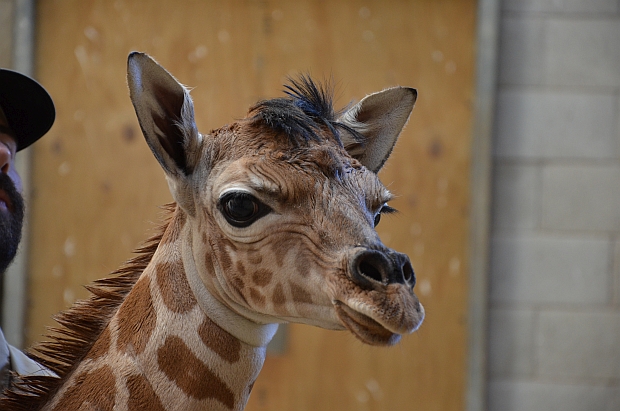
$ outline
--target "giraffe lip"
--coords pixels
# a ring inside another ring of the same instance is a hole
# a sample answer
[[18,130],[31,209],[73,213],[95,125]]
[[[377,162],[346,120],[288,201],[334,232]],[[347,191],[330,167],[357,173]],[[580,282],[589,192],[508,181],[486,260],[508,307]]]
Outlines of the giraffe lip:
[[379,323],[371,318],[349,307],[340,301],[336,301],[334,305],[337,315],[347,329],[363,342],[370,345],[383,346],[388,346],[396,344],[402,336],[387,329]]

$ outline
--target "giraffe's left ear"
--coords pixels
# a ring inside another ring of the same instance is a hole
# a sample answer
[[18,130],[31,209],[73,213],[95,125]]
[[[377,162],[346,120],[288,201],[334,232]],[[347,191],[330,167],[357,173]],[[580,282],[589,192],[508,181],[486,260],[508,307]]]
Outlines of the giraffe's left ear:
[[142,132],[152,152],[166,173],[168,184],[174,200],[191,216],[195,212],[192,192],[190,188],[190,177],[198,163],[200,155],[201,137],[195,124],[193,103],[187,90],[169,73],[146,54],[134,52],[128,56],[128,82],[131,100],[134,106]]
[[152,152],[166,172],[171,177],[182,177],[190,175],[195,167],[199,151],[200,139],[194,119],[194,110],[192,100],[188,92],[173,76],[146,54],[134,52],[128,56],[128,82],[131,100],[135,109],[141,129]]
[[344,113],[338,120],[358,132],[365,138],[363,142],[358,141],[349,133],[343,131],[341,137],[344,146],[351,156],[357,159],[367,168],[376,173],[381,169],[391,153],[399,135],[407,122],[413,109],[417,96],[417,92],[414,88],[402,87],[394,87],[367,96]]

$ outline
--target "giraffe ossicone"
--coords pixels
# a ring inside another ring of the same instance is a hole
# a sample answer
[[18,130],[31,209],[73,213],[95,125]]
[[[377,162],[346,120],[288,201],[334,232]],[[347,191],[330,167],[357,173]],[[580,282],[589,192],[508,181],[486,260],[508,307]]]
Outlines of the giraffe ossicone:
[[64,330],[32,354],[60,377],[19,377],[0,404],[6,409],[79,410],[83,409],[122,410],[243,410],[264,361],[266,346],[280,322],[298,322],[336,330],[347,330],[364,343],[381,346],[396,344],[402,335],[415,331],[423,320],[424,310],[414,293],[415,275],[408,257],[383,245],[374,229],[382,213],[395,211],[386,204],[393,198],[377,177],[411,114],[417,95],[414,89],[399,86],[371,94],[343,113],[333,110],[329,87],[318,85],[305,75],[290,82],[285,97],[262,101],[253,106],[245,118],[207,134],[199,134],[194,119],[193,103],[188,90],[147,54],[131,53],[128,60],[128,83],[131,97],[145,140],[163,169],[174,200],[160,234],[154,237],[135,259],[109,279],[100,280],[89,288],[94,295],[57,318]]

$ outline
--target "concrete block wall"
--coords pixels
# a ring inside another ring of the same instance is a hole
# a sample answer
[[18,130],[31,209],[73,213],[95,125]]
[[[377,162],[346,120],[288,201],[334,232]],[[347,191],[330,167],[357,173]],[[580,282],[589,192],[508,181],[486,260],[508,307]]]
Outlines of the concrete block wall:
[[501,18],[500,65],[494,147],[494,195],[491,252],[488,407],[489,411],[579,411],[620,410],[620,0],[503,0]]

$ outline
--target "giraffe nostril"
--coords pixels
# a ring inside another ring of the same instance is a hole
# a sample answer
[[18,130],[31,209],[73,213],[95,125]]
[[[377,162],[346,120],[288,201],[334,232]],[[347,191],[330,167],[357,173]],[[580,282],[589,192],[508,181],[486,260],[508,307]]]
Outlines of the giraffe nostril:
[[352,269],[353,279],[360,285],[367,287],[374,287],[377,283],[385,285],[389,283],[389,274],[391,263],[382,252],[371,250],[364,250],[356,255],[353,260]]
[[410,261],[409,257],[405,254],[393,252],[391,256],[392,260],[395,265],[395,274],[397,278],[400,276],[400,281],[397,279],[394,281],[400,282],[402,281],[413,288],[416,284],[416,280],[415,273]]
[[416,281],[415,273],[411,264],[409,261],[406,261],[402,268],[403,272],[403,277],[406,283],[410,284],[412,288],[415,287]]
[[376,281],[381,282],[383,281],[381,273],[381,271],[371,264],[371,263],[367,261],[363,261],[359,264],[359,268],[360,274],[361,274]]
[[413,288],[416,282],[415,273],[409,259],[406,255],[389,250],[385,252],[374,250],[365,250],[356,254],[352,261],[351,268],[351,273],[355,282],[359,285],[366,287],[374,287],[380,284],[386,285],[394,283],[405,284]]

